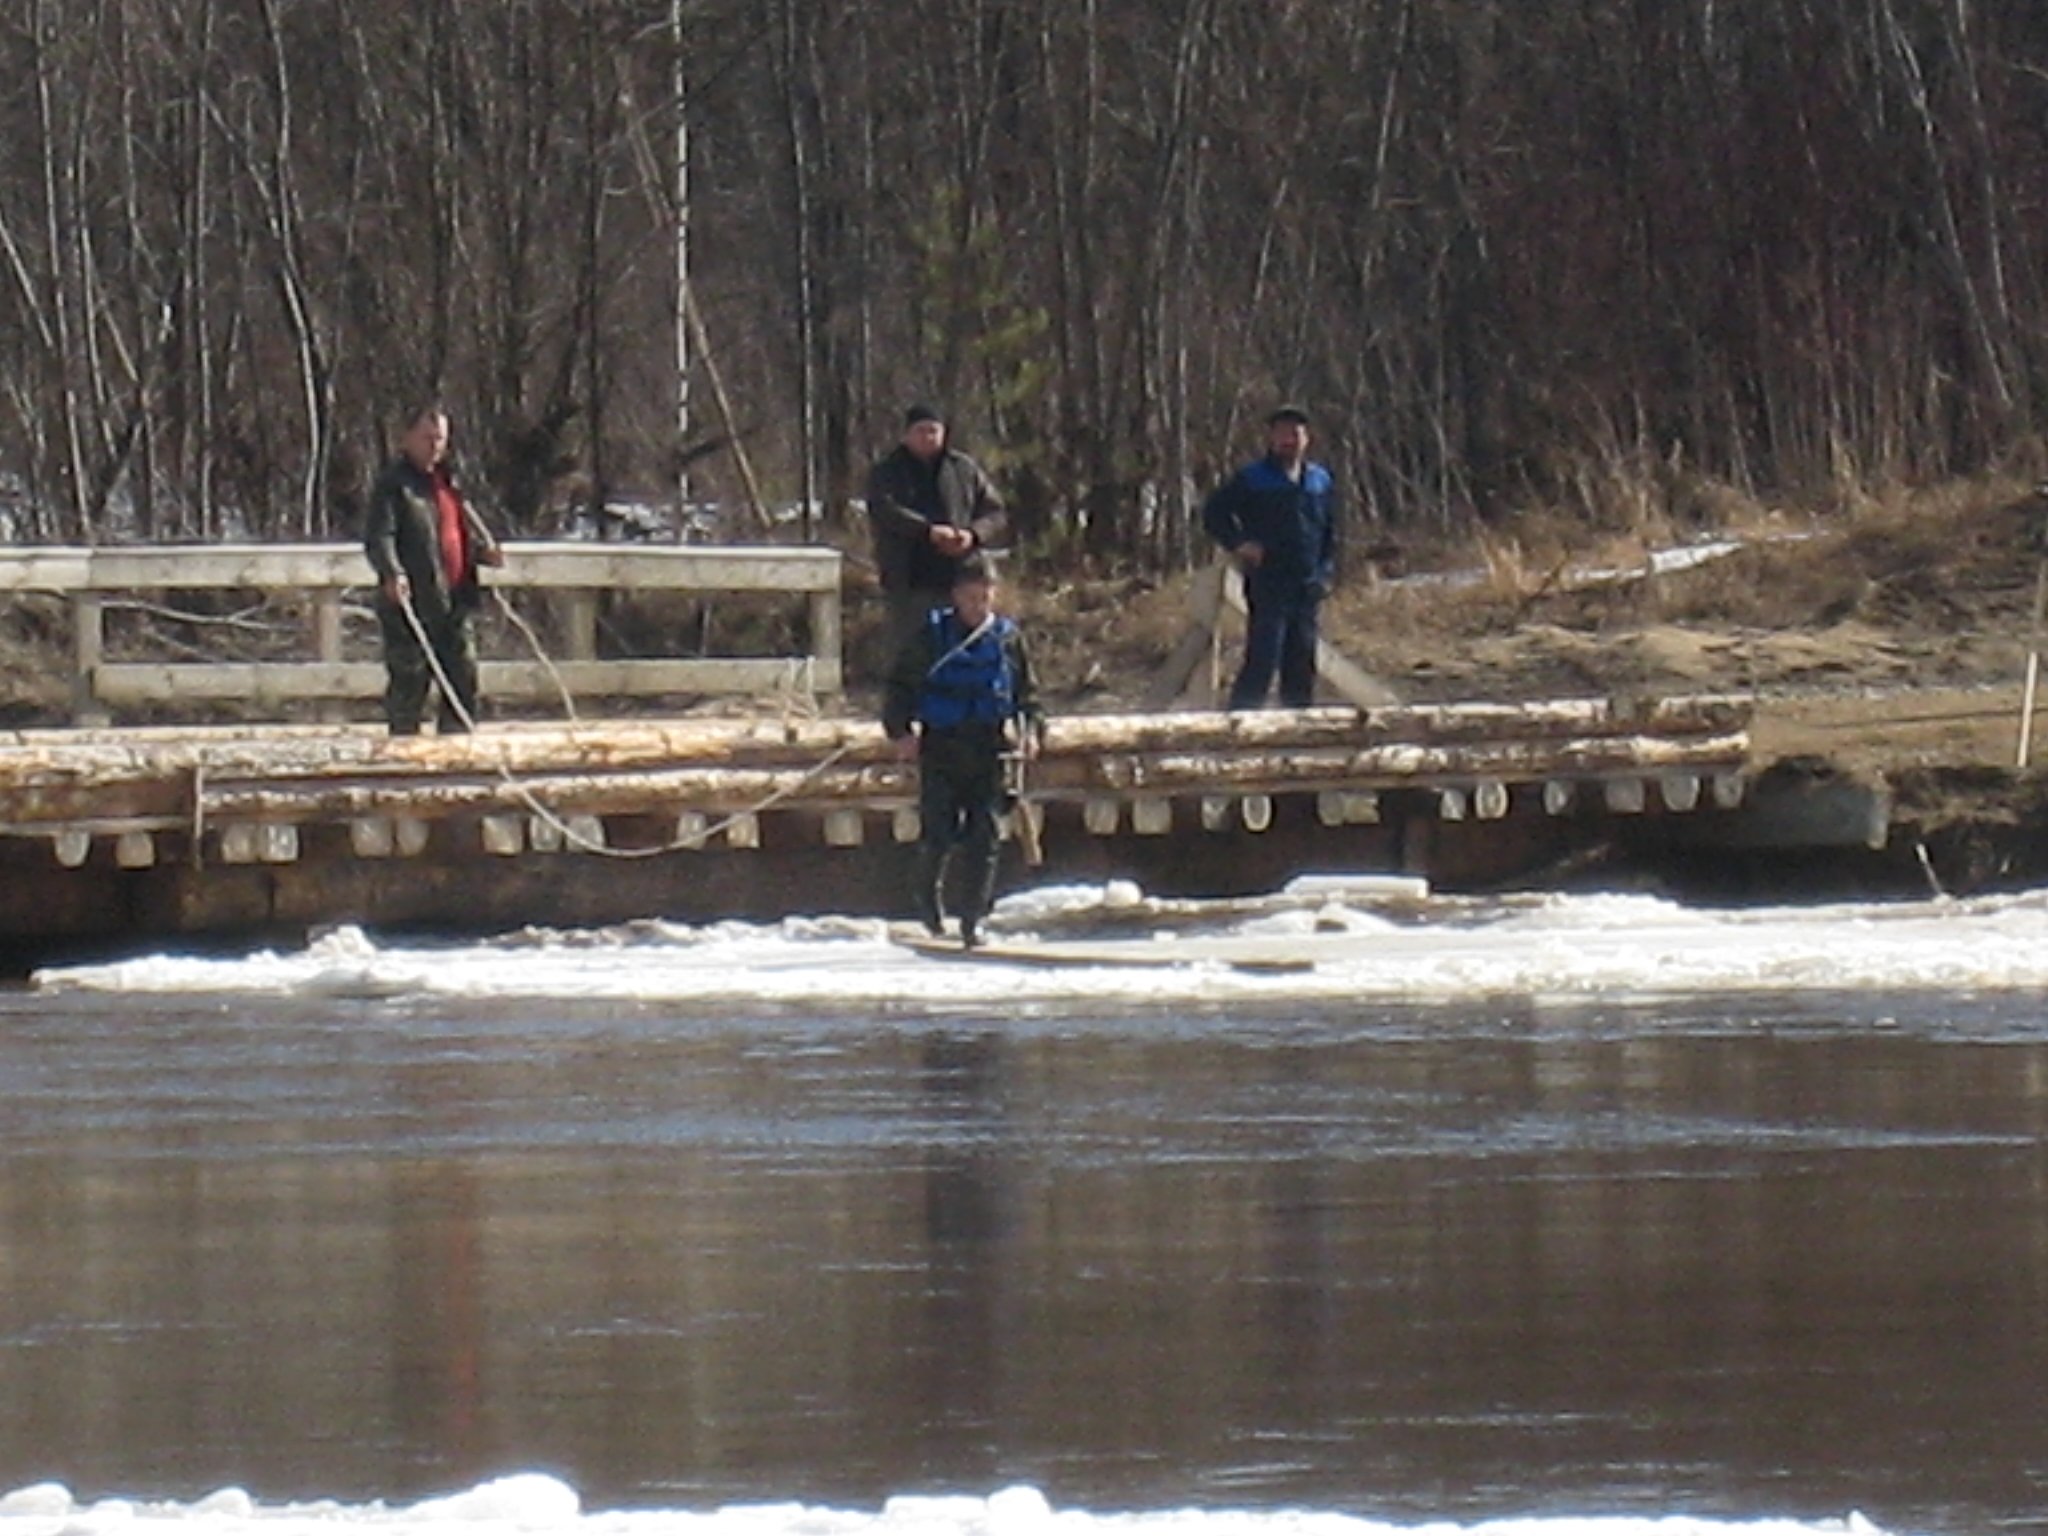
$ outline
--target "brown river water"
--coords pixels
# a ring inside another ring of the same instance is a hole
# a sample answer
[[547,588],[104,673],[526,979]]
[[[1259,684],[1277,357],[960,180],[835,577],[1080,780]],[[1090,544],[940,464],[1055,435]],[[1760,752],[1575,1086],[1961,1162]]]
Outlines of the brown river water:
[[1735,998],[1621,1007],[1476,1001],[1453,1008],[858,1011],[844,1017],[726,1009],[103,998],[0,993],[0,1490],[57,1478],[81,1493],[189,1499],[232,1483],[265,1498],[409,1499],[529,1467],[563,1476],[596,1508],[797,1500],[871,1506],[891,1493],[1040,1486],[1057,1505],[1110,1509],[1305,1506],[1410,1522],[1547,1514],[1865,1515],[1895,1533],[2048,1528],[2048,1034],[2038,999]]

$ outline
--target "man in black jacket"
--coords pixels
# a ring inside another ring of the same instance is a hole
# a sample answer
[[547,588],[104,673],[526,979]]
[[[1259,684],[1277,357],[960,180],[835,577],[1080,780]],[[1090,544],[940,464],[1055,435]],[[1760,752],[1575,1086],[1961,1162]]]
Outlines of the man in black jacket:
[[428,687],[436,678],[419,633],[423,631],[444,679],[438,728],[443,735],[467,731],[479,712],[477,663],[472,618],[481,598],[479,567],[503,565],[502,551],[459,489],[446,462],[450,419],[435,405],[415,412],[402,439],[402,452],[380,474],[371,495],[364,533],[365,550],[379,583],[377,609],[388,675],[384,709],[393,736],[417,734]]
[[965,889],[959,912],[962,945],[973,948],[992,898],[999,853],[997,821],[1004,801],[1003,758],[1012,742],[1027,759],[1035,756],[1045,727],[1022,634],[1015,622],[997,612],[995,576],[978,557],[967,557],[955,576],[948,606],[933,609],[903,645],[890,675],[883,714],[884,730],[903,755],[919,761],[921,827],[915,893],[917,913],[933,937],[943,932],[946,867],[956,846],[965,849]]
[[987,475],[970,457],[949,447],[945,421],[933,407],[917,404],[908,411],[900,444],[872,467],[866,502],[879,578],[889,607],[884,656],[891,660],[921,627],[931,611],[949,604],[953,579],[962,561],[1001,539],[1007,525],[1003,504]]

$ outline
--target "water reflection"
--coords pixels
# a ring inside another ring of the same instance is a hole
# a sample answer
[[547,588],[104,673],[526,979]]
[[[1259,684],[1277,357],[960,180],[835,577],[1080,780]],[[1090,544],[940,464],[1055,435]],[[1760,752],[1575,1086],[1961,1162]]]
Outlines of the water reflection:
[[1954,1531],[2033,1516],[2048,1452],[2037,1392],[2048,1371],[2048,1052],[2027,1016],[1899,1019],[1792,1012],[1552,1011],[1532,1006],[1314,1017],[953,1020],[415,1015],[381,1009],[229,1011],[0,1000],[0,1481],[189,1497],[232,1481],[268,1496],[408,1497],[523,1465],[561,1472],[598,1505],[798,1497],[871,1503],[893,1491],[1039,1482],[1058,1501],[1113,1507],[1286,1501],[1413,1518],[1572,1510],[1838,1514],[1855,1506],[1898,1527]]

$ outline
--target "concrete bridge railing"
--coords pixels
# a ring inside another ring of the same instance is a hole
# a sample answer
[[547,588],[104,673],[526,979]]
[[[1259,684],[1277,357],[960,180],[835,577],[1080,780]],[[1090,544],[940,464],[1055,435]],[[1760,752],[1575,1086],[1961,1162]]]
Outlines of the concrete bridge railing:
[[[35,592],[67,597],[74,623],[73,714],[79,724],[106,723],[113,707],[226,701],[261,707],[302,700],[340,701],[375,698],[385,686],[382,664],[344,659],[342,594],[372,584],[363,552],[354,544],[244,544],[187,546],[39,547],[0,551],[0,598]],[[673,546],[530,542],[508,545],[506,564],[485,577],[491,587],[566,593],[568,644],[558,658],[483,662],[482,687],[490,698],[546,699],[562,685],[578,697],[633,698],[679,693],[763,694],[791,686],[824,694],[842,689],[841,557],[836,550],[808,548]],[[304,594],[311,605],[306,658],[280,661],[108,661],[105,613],[124,594],[180,591],[227,590]],[[801,595],[808,604],[808,651],[790,657],[600,659],[597,644],[598,596],[604,592]]]

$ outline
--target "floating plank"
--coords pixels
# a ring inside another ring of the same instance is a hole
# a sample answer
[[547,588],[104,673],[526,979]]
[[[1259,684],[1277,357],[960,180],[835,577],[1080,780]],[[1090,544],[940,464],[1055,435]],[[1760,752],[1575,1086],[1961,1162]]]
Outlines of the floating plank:
[[1168,969],[1208,964],[1254,974],[1299,974],[1315,970],[1313,958],[1230,948],[1230,941],[1103,941],[1092,943],[984,943],[970,949],[954,939],[903,935],[894,937],[898,945],[922,955],[940,959],[1037,967],[1075,968]]

